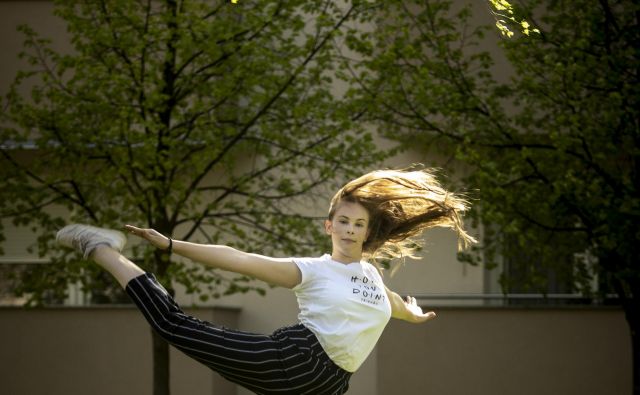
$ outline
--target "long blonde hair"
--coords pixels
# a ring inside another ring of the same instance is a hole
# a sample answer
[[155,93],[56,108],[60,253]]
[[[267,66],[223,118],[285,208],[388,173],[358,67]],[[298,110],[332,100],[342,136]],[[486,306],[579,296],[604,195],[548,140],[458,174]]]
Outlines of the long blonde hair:
[[379,170],[368,173],[347,183],[332,198],[328,216],[331,221],[341,201],[360,203],[369,212],[369,235],[363,246],[363,257],[371,259],[417,258],[416,253],[421,244],[417,238],[425,230],[436,227],[447,227],[452,229],[458,234],[458,246],[461,250],[476,240],[465,231],[461,215],[468,209],[468,202],[463,198],[445,190],[438,181],[430,169],[404,169],[402,170]]

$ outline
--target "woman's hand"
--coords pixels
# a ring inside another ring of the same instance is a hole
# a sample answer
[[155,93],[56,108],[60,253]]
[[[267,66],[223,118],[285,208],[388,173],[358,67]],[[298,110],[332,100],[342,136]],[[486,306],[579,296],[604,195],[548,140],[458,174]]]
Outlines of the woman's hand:
[[144,229],[129,225],[125,225],[125,230],[131,234],[145,239],[157,248],[164,250],[168,249],[170,245],[169,238],[161,234],[153,229]]
[[416,299],[410,296],[406,296],[406,300],[403,300],[406,309],[408,313],[403,319],[409,322],[416,323],[421,323],[436,317],[436,313],[432,311],[424,313],[421,307],[417,303]]
[[413,323],[421,323],[431,319],[435,318],[436,314],[432,311],[424,313],[421,307],[417,303],[416,299],[414,297],[408,296],[404,300],[396,293],[385,287],[391,304],[393,318],[399,319]]

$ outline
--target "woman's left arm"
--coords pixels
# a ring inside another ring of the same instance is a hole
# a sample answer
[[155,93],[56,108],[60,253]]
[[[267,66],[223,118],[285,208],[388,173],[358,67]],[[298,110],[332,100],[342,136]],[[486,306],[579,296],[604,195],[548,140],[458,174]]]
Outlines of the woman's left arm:
[[421,307],[417,305],[416,299],[408,295],[406,300],[404,300],[396,293],[385,287],[387,295],[391,304],[392,312],[392,318],[404,320],[413,323],[421,323],[431,319],[437,315],[432,311],[425,313],[423,312]]

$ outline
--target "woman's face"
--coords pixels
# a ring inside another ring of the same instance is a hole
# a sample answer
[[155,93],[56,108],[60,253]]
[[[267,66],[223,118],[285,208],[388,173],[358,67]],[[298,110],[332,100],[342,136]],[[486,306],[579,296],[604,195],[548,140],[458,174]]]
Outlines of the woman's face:
[[360,260],[362,256],[363,244],[366,240],[368,236],[369,215],[366,209],[358,203],[350,202],[340,202],[331,220],[326,220],[325,225],[326,233],[331,236],[333,248],[332,254],[332,258],[340,262],[347,263],[355,262]]

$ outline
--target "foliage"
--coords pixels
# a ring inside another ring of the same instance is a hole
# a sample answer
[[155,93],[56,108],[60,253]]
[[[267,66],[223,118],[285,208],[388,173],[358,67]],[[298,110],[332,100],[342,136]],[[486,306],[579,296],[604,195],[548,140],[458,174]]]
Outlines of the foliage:
[[491,7],[491,11],[496,21],[496,27],[500,30],[501,34],[510,38],[515,35],[508,25],[510,23],[519,25],[523,34],[528,35],[532,32],[536,33],[540,33],[540,30],[536,28],[530,29],[531,25],[524,19],[519,21],[516,17],[513,5],[509,1],[503,0],[488,0]]
[[553,274],[565,284],[561,291],[577,291],[590,295],[595,282],[602,297],[614,291],[624,308],[631,332],[634,360],[634,394],[640,390],[640,345],[637,334],[640,329],[640,268],[637,261],[640,254],[640,84],[638,80],[640,32],[638,2],[629,0],[604,1],[526,1],[516,12],[537,27],[541,33],[500,41],[501,51],[491,50],[497,40],[485,33],[493,28],[471,20],[470,7],[454,8],[450,1],[384,1],[375,32],[354,39],[350,49],[369,56],[350,66],[361,87],[349,93],[370,106],[369,121],[379,124],[386,133],[412,147],[422,146],[441,155],[445,163],[455,163],[465,184],[475,192],[473,219],[483,227],[483,245],[464,258],[493,268],[501,262],[517,275],[503,275],[503,291],[555,291],[548,285]]
[[[386,157],[376,148],[369,133],[357,124],[360,114],[349,101],[333,94],[336,44],[352,24],[368,18],[368,4],[362,0],[341,8],[332,2],[310,0],[248,1],[233,5],[225,0],[210,2],[185,0],[141,1],[117,0],[110,1],[56,2],[56,14],[67,23],[73,46],[72,53],[58,53],[29,26],[20,27],[26,38],[22,56],[31,67],[20,72],[3,102],[0,118],[0,217],[12,219],[15,226],[29,226],[37,236],[37,254],[51,258],[52,263],[21,272],[18,291],[31,294],[31,303],[62,300],[69,283],[79,283],[93,295],[93,301],[118,301],[122,294],[114,294],[115,283],[94,266],[81,262],[75,254],[61,250],[54,243],[55,232],[66,222],[82,222],[118,228],[127,223],[151,227],[174,238],[226,244],[248,251],[303,255],[320,252],[327,244],[317,217],[329,201],[325,190]],[[169,288],[178,283],[205,299],[238,292],[261,291],[244,278],[170,260],[165,253],[141,245],[126,253]],[[154,356],[154,394],[169,394],[168,346],[157,334],[152,332]]]
[[[56,14],[66,21],[73,45],[72,53],[57,53],[29,26],[20,27],[26,38],[23,57],[32,66],[18,75],[3,103],[0,210],[4,218],[12,218],[15,225],[32,227],[38,236],[37,254],[50,257],[55,265],[41,265],[21,278],[21,291],[31,293],[34,303],[63,297],[68,283],[81,282],[89,291],[104,288],[96,269],[79,261],[77,256],[54,246],[55,231],[67,222],[84,222],[119,228],[126,223],[152,227],[175,238],[227,244],[249,251],[265,253],[309,254],[324,246],[315,206],[325,207],[325,189],[383,158],[368,133],[356,123],[359,117],[349,102],[332,95],[335,42],[352,22],[364,17],[365,3],[359,1],[345,8],[322,1],[239,2],[161,1],[120,1],[56,2]],[[165,284],[178,283],[205,298],[254,289],[246,279],[175,262],[170,265],[167,255],[136,245],[131,254],[144,269],[155,272]]]
[[[592,277],[599,274],[604,291],[618,290],[621,297],[631,297],[638,286],[637,242],[640,237],[638,187],[638,86],[636,82],[638,26],[634,16],[639,8],[631,2],[601,3],[555,1],[541,5],[531,1],[521,15],[540,15],[541,34],[500,42],[511,68],[510,80],[496,73],[492,56],[482,47],[489,27],[471,24],[469,7],[454,10],[449,1],[405,2],[387,2],[376,32],[362,37],[351,48],[376,48],[376,55],[352,67],[362,87],[350,93],[372,106],[371,120],[382,125],[390,137],[401,139],[412,146],[419,144],[464,162],[467,186],[479,190],[473,215],[485,225],[485,243],[482,257],[490,267],[502,257],[522,266],[541,291],[545,291],[543,281],[550,266],[572,280],[571,288],[588,292]],[[571,256],[569,264],[558,256]]]

